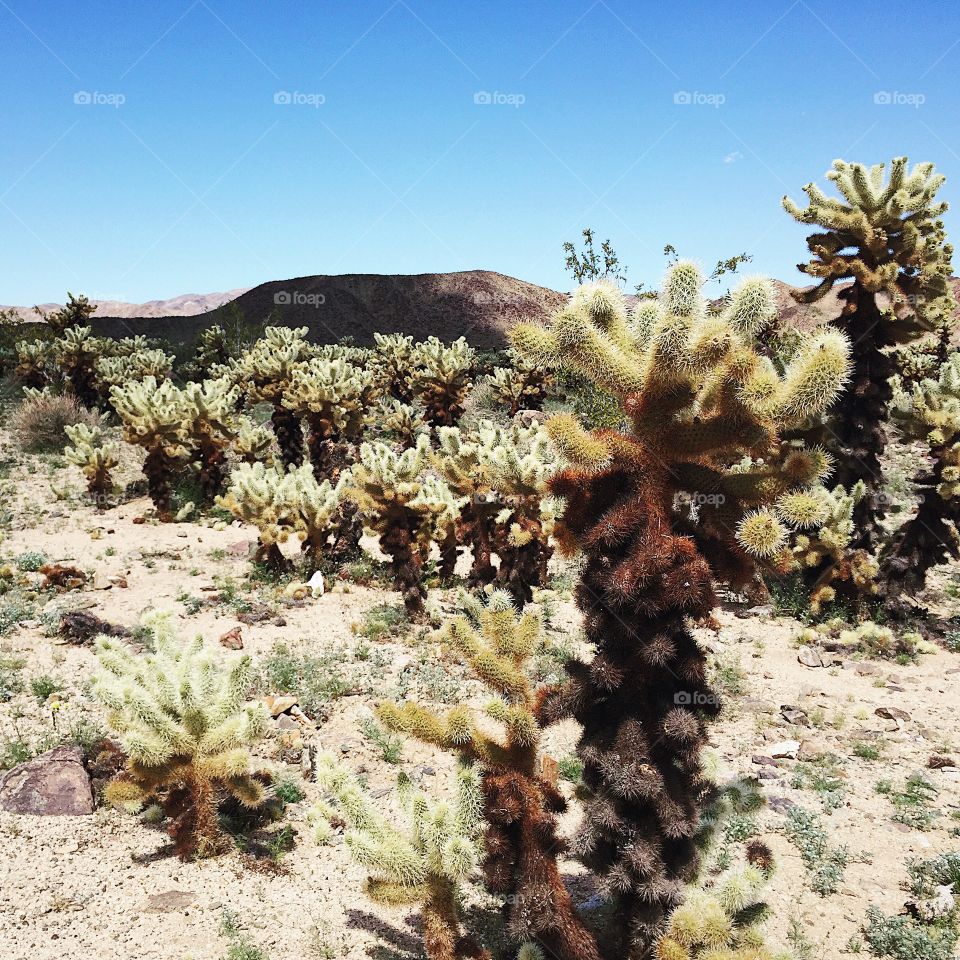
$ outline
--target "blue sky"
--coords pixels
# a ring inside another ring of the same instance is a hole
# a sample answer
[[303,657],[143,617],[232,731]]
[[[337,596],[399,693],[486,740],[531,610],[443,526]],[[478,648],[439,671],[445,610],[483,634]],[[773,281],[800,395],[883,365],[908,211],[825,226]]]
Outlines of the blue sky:
[[780,197],[823,175],[834,157],[873,162],[899,154],[933,161],[949,177],[943,196],[960,201],[960,70],[960,6],[951,0],[918,3],[749,0],[740,3],[567,0],[527,3],[402,0],[261,3],[190,0],[174,2],[0,0],[0,61],[4,63],[3,152],[0,158],[0,304],[61,300],[66,290],[133,301],[226,289],[305,274],[355,272],[411,273],[483,268],[566,289],[561,243],[588,225],[612,239],[634,282],[656,283],[663,269],[666,242],[707,264],[745,249],[756,257],[752,269],[796,281],[805,231],[780,210]]

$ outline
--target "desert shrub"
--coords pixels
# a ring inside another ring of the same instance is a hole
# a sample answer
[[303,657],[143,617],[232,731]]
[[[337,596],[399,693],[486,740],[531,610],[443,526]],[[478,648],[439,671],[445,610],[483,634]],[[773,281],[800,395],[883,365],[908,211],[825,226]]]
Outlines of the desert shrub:
[[14,412],[10,421],[10,429],[14,438],[23,451],[30,453],[42,453],[61,452],[69,441],[65,427],[81,424],[93,430],[100,427],[100,418],[98,414],[83,406],[73,396],[42,394],[25,400]]

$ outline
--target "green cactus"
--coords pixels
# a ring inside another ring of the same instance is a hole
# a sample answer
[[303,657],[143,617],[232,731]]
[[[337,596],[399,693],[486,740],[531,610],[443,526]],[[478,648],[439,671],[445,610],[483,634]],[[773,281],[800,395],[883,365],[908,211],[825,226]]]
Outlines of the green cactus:
[[367,524],[377,532],[382,549],[389,555],[395,589],[401,592],[408,613],[414,620],[423,616],[426,593],[422,580],[423,563],[438,530],[446,530],[459,511],[461,502],[444,482],[428,472],[431,461],[430,443],[426,436],[421,436],[414,447],[399,453],[380,441],[362,443],[359,458],[346,485],[345,495],[356,503]]
[[464,403],[473,383],[473,373],[476,362],[476,354],[463,337],[447,345],[435,337],[430,337],[425,341],[417,344],[410,359],[413,366],[411,377],[411,388],[414,396],[425,408],[427,421],[434,426],[451,426],[456,424],[463,412]]
[[240,391],[224,379],[187,383],[182,391],[180,436],[190,451],[192,465],[198,470],[202,495],[209,501],[221,493],[226,473],[226,452],[235,436],[235,413]]
[[78,298],[68,291],[66,305],[48,314],[36,307],[36,311],[40,316],[44,323],[56,333],[61,335],[69,329],[88,326],[90,318],[97,311],[97,306],[90,303],[87,297],[82,295]]
[[500,409],[505,409],[511,418],[522,410],[541,411],[554,379],[552,374],[545,365],[510,348],[507,353],[508,365],[496,367],[489,376],[482,381],[482,385],[487,391],[494,404]]
[[406,823],[400,828],[381,814],[358,780],[330,753],[317,757],[316,780],[335,808],[320,807],[320,816],[327,817],[337,811],[347,823],[346,842],[353,859],[370,871],[366,892],[376,902],[392,905],[418,903],[422,907],[424,949],[429,960],[489,960],[489,954],[462,932],[458,906],[458,887],[474,873],[480,856],[479,837],[481,804],[477,774],[466,764],[458,769],[455,795],[451,803],[434,801],[402,779],[397,798]]
[[110,493],[113,485],[109,472],[118,465],[118,449],[116,444],[103,442],[103,430],[80,423],[75,425],[65,425],[63,430],[72,444],[63,450],[67,461],[80,468],[87,480],[87,488],[90,495],[102,503],[104,497]]
[[509,594],[496,590],[477,612],[477,629],[463,616],[448,623],[437,639],[467,664],[493,695],[482,714],[465,706],[457,706],[442,715],[412,702],[382,704],[377,713],[387,726],[458,755],[462,761],[477,765],[481,773],[484,817],[486,821],[484,872],[488,889],[503,900],[509,932],[516,941],[535,940],[558,960],[600,960],[596,943],[579,918],[558,870],[557,858],[566,848],[557,831],[557,815],[567,807],[551,779],[542,772],[540,709],[546,691],[536,691],[528,677],[530,662],[543,646],[540,619],[534,613],[515,614]]
[[[875,553],[884,539],[881,523],[884,515],[882,463],[892,390],[888,382],[894,371],[890,347],[914,342],[926,332],[951,320],[956,306],[950,288],[952,246],[947,243],[941,217],[948,205],[935,199],[944,179],[929,162],[910,167],[905,156],[891,162],[888,176],[885,163],[869,166],[837,160],[827,175],[841,193],[840,198],[827,197],[814,183],[803,187],[809,202],[803,209],[785,197],[784,208],[799,222],[824,228],[806,239],[812,258],[798,269],[820,282],[810,291],[793,293],[796,299],[814,303],[841,281],[851,281],[839,294],[844,309],[831,325],[849,335],[852,346],[852,375],[844,402],[837,405],[824,444],[831,443],[837,461],[835,480],[847,489],[863,478],[868,494],[855,505],[855,546]],[[886,307],[877,302],[879,296],[886,297]]]
[[38,340],[32,341],[17,341],[16,346],[17,358],[18,362],[14,369],[14,378],[25,387],[36,389],[41,389],[53,383],[53,345],[50,341]]
[[928,571],[935,565],[960,557],[960,547],[956,531],[960,526],[960,353],[955,353],[941,366],[938,377],[924,379],[909,388],[897,377],[892,382],[891,414],[893,420],[908,439],[924,441],[928,452],[928,466],[917,473],[915,482],[921,498],[917,510],[897,531],[880,555],[880,578],[883,594],[889,603],[895,603],[904,595],[916,595],[925,585]]
[[232,451],[241,462],[248,463],[264,462],[268,465],[272,464],[274,455],[273,450],[274,435],[272,431],[245,416],[237,417],[235,433],[231,447]]
[[413,367],[414,344],[412,337],[399,334],[386,334],[374,333],[375,349],[373,367],[379,392],[390,396],[402,403],[409,404],[413,399],[410,380]]
[[269,717],[261,704],[243,706],[253,675],[249,656],[235,658],[227,670],[220,667],[200,638],[185,642],[177,640],[168,615],[153,615],[146,622],[156,636],[156,652],[137,658],[114,638],[98,638],[95,648],[101,669],[94,680],[94,695],[109,708],[108,725],[118,735],[128,758],[125,771],[110,784],[106,796],[115,805],[133,812],[152,800],[160,805],[169,821],[168,831],[181,858],[211,855],[229,847],[216,818],[220,797],[230,795],[246,807],[255,808],[265,800],[264,783],[253,773],[249,747],[264,734]]
[[404,403],[391,396],[382,398],[373,412],[372,421],[379,425],[381,431],[389,438],[395,439],[402,449],[413,447],[422,433],[428,432],[430,428],[426,421],[424,408],[418,404]]
[[370,398],[372,375],[340,359],[326,359],[314,357],[293,367],[282,401],[284,406],[306,421],[309,427],[308,448],[317,480],[335,480],[337,472],[345,464],[349,450],[346,446],[357,439],[363,431]]
[[101,395],[108,395],[111,386],[120,385],[132,380],[140,380],[147,376],[151,376],[160,381],[170,376],[174,357],[160,349],[146,349],[109,356],[98,356],[94,364],[94,373],[98,391]]
[[101,397],[97,389],[96,362],[102,348],[99,340],[91,335],[91,327],[71,326],[64,330],[59,339],[55,340],[52,346],[52,356],[70,390],[80,403],[88,407],[95,407]]
[[172,519],[172,481],[179,466],[189,453],[183,443],[182,431],[186,410],[183,393],[168,380],[158,381],[154,376],[147,376],[141,381],[133,381],[111,387],[110,396],[112,405],[122,423],[124,437],[129,443],[141,446],[147,451],[143,469],[148,482],[148,491],[162,521],[166,522]]
[[263,338],[230,365],[228,375],[243,388],[252,402],[269,402],[272,406],[271,420],[284,466],[296,466],[303,462],[303,431],[297,414],[283,404],[294,371],[301,362],[309,358],[311,349],[305,338],[309,328],[266,327]]
[[783,546],[787,531],[777,516],[752,520],[754,513],[816,483],[822,462],[810,451],[782,457],[779,431],[823,413],[842,389],[849,371],[849,344],[839,331],[826,331],[806,339],[794,359],[781,371],[760,351],[755,339],[777,315],[773,286],[761,277],[743,281],[718,314],[711,311],[702,293],[703,277],[692,263],[680,262],[669,269],[656,303],[645,303],[628,319],[621,292],[609,282],[582,286],[549,325],[521,324],[512,333],[515,347],[553,367],[581,374],[618,401],[630,429],[585,431],[572,415],[557,415],[548,421],[549,434],[572,465],[552,478],[551,491],[567,501],[555,535],[563,549],[586,554],[577,597],[596,653],[591,662],[568,662],[568,683],[544,703],[544,720],[573,716],[583,727],[578,749],[589,794],[577,846],[582,860],[610,886],[615,920],[610,930],[610,956],[640,955],[657,937],[668,914],[677,906],[681,885],[696,873],[698,853],[694,839],[702,795],[710,788],[699,759],[709,721],[719,710],[718,699],[707,686],[705,657],[689,630],[688,622],[708,616],[715,603],[714,580],[740,588],[755,576],[757,557],[771,557]]

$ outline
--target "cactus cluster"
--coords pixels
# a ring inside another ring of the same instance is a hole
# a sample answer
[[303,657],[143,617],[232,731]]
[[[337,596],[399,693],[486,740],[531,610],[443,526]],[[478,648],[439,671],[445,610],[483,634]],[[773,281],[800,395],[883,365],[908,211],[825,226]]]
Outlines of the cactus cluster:
[[473,383],[473,375],[476,362],[476,354],[463,337],[447,345],[435,337],[430,337],[414,347],[410,360],[412,367],[410,378],[411,393],[425,408],[427,421],[434,426],[448,426],[456,424],[463,412],[465,401]]
[[497,409],[505,410],[511,418],[523,410],[541,411],[554,379],[548,368],[536,360],[511,349],[507,353],[507,365],[497,367],[480,384],[486,389],[490,401]]
[[[465,662],[493,695],[482,713],[460,705],[442,715],[410,701],[399,704],[382,704],[377,713],[387,726],[459,755],[460,761],[476,765],[480,770],[484,817],[486,821],[484,873],[488,890],[504,900],[509,933],[515,941],[534,940],[559,960],[600,960],[593,937],[579,918],[558,870],[557,858],[566,848],[557,831],[557,815],[567,807],[555,784],[543,774],[540,750],[540,712],[544,691],[535,690],[528,677],[529,662],[542,646],[540,619],[531,612],[518,617],[507,594],[494,591],[486,607],[480,608],[476,629],[465,616],[449,622],[437,639]],[[491,720],[499,732],[489,732]]]
[[349,479],[349,474],[344,474],[336,486],[326,480],[319,484],[309,463],[284,471],[258,463],[242,463],[233,470],[226,493],[216,503],[237,519],[255,525],[260,533],[256,560],[272,570],[281,571],[289,568],[289,563],[279,546],[292,538],[300,539],[309,574],[319,569],[333,531],[344,488]]
[[830,198],[813,183],[803,187],[809,201],[804,208],[784,197],[784,209],[800,222],[823,228],[806,239],[812,259],[798,269],[819,281],[811,290],[795,292],[795,298],[809,303],[820,299],[840,281],[849,282],[838,294],[844,309],[830,324],[848,334],[852,347],[852,377],[843,403],[838,404],[824,438],[836,456],[836,481],[849,490],[861,478],[867,493],[854,507],[855,547],[876,552],[883,540],[882,520],[884,515],[882,456],[886,447],[894,367],[890,348],[915,342],[930,330],[952,324],[956,305],[950,287],[952,247],[947,241],[941,217],[948,206],[935,198],[945,179],[929,162],[910,167],[905,157],[898,157],[889,164],[864,165],[837,160],[827,175],[841,195]]
[[117,807],[136,812],[149,803],[158,803],[169,822],[167,827],[180,857],[207,856],[223,850],[227,842],[217,820],[218,805],[228,794],[250,809],[265,801],[264,784],[253,772],[249,747],[265,733],[268,717],[262,705],[244,705],[252,677],[251,658],[239,656],[224,670],[198,637],[187,642],[177,639],[167,615],[154,615],[144,620],[156,638],[155,652],[142,658],[132,655],[120,641],[107,637],[98,638],[95,649],[101,667],[93,686],[95,696],[109,708],[108,725],[118,735],[127,757],[125,770],[107,788],[107,798]]
[[317,811],[323,834],[325,822],[338,813],[347,824],[346,843],[354,859],[370,871],[366,891],[374,901],[392,905],[416,903],[421,905],[424,947],[429,960],[489,960],[490,954],[462,932],[458,903],[458,887],[475,871],[480,855],[480,791],[476,770],[465,764],[459,768],[453,802],[434,801],[402,779],[396,802],[405,821],[400,827],[383,815],[356,778],[329,753],[318,756],[316,780],[330,800]]
[[512,332],[515,347],[542,362],[583,375],[620,403],[630,431],[584,430],[571,414],[550,418],[547,429],[571,465],[551,480],[551,490],[567,501],[556,535],[564,549],[583,552],[586,561],[577,595],[596,654],[592,661],[568,663],[568,681],[542,706],[545,720],[573,715],[583,727],[578,750],[590,794],[576,848],[583,862],[604,880],[620,922],[613,954],[638,955],[652,940],[697,870],[696,830],[702,797],[711,788],[699,760],[708,720],[719,712],[719,700],[707,685],[705,656],[689,631],[689,619],[707,617],[714,604],[713,580],[741,586],[753,576],[756,556],[768,556],[782,546],[783,525],[761,511],[788,496],[802,493],[819,480],[823,461],[809,450],[782,457],[780,431],[828,409],[849,376],[849,344],[841,333],[827,330],[805,340],[793,361],[781,371],[755,346],[755,338],[777,315],[773,285],[759,277],[742,282],[719,313],[712,312],[702,294],[703,277],[692,263],[680,261],[669,270],[657,301],[642,301],[628,317],[620,290],[606,282],[582,286],[548,325],[521,324]]

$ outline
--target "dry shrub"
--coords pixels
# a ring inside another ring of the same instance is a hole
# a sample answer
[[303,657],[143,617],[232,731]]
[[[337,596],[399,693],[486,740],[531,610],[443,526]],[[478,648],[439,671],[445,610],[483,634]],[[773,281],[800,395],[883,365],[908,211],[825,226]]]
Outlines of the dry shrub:
[[61,452],[68,441],[64,431],[64,426],[82,423],[95,427],[101,423],[98,414],[81,405],[72,396],[40,396],[25,400],[14,412],[10,420],[11,433],[23,451],[32,453]]

